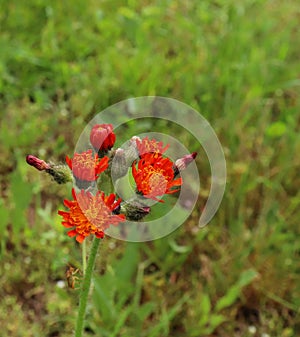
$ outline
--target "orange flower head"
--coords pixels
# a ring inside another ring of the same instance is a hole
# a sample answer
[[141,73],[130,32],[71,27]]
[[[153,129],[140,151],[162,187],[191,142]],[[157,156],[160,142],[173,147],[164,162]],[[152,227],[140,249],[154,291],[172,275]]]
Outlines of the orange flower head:
[[137,137],[135,140],[136,144],[139,154],[140,157],[148,153],[157,153],[155,152],[162,154],[169,148],[169,144],[164,147],[162,142],[158,142],[157,140],[153,139],[150,140],[147,136],[143,139],[142,140]]
[[116,137],[113,131],[113,125],[111,124],[98,124],[94,125],[90,133],[90,141],[93,147],[98,151],[106,152],[111,149],[114,145],[116,138]]
[[174,180],[174,176],[173,163],[170,159],[163,157],[160,153],[156,152],[157,153],[147,153],[142,156],[138,163],[137,168],[136,167],[136,162],[133,163],[132,168],[132,173],[137,187],[137,191],[141,193],[144,197],[158,201],[163,202],[162,200],[156,198],[165,194],[170,194],[178,191],[180,189],[171,189],[176,186],[179,187],[182,183],[182,179],[180,178]]
[[105,171],[108,167],[108,163],[109,157],[104,157],[100,159],[97,154],[93,154],[91,149],[85,152],[81,153],[75,153],[73,160],[66,155],[66,162],[69,167],[73,172],[73,175],[78,179],[84,181],[95,181],[98,177],[101,172]]
[[62,225],[68,228],[74,228],[68,232],[68,236],[72,237],[76,236],[76,240],[80,243],[88,236],[92,234],[99,238],[104,238],[104,230],[108,228],[111,225],[117,225],[121,222],[125,221],[125,215],[121,214],[118,215],[113,213],[119,206],[121,202],[121,199],[116,200],[116,197],[113,193],[106,197],[103,192],[98,191],[96,195],[93,195],[89,192],[82,190],[76,194],[74,189],[72,189],[73,200],[64,200],[65,206],[69,208],[69,211],[58,211],[58,214],[63,217]]

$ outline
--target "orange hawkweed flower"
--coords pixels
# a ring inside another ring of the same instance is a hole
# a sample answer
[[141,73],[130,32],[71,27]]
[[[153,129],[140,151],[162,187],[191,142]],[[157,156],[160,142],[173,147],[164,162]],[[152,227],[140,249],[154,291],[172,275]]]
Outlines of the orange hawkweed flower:
[[137,191],[141,193],[144,197],[158,201],[163,202],[162,200],[157,199],[157,196],[161,196],[165,194],[170,194],[178,191],[180,189],[172,189],[172,187],[178,186],[179,187],[182,183],[182,179],[180,178],[174,180],[174,176],[173,163],[170,159],[163,157],[160,153],[156,152],[157,153],[147,153],[142,156],[138,163],[137,168],[136,167],[136,162],[133,163],[132,168],[132,173],[137,187]]
[[111,225],[117,225],[121,222],[125,221],[125,215],[121,214],[118,215],[113,213],[119,206],[121,202],[121,199],[117,200],[115,194],[110,194],[109,196],[105,196],[103,192],[98,191],[96,195],[93,195],[89,192],[82,190],[76,194],[74,189],[72,189],[73,200],[64,200],[64,205],[69,208],[69,211],[58,211],[58,214],[63,217],[62,225],[68,228],[74,228],[66,234],[70,237],[76,236],[76,240],[80,243],[89,235],[93,234],[98,238],[104,238],[104,230],[108,228]]
[[73,175],[78,179],[84,181],[92,181],[96,180],[101,172],[105,171],[108,167],[108,163],[109,159],[108,157],[104,157],[100,159],[97,154],[93,154],[91,149],[85,152],[81,153],[75,153],[73,160],[66,155],[66,162],[69,167],[73,172]]
[[163,148],[163,143],[158,141],[154,139],[151,139],[151,140],[147,137],[143,138],[142,140],[137,137],[135,140],[139,155],[140,155],[141,158],[144,154],[149,153],[154,153],[156,152],[162,154],[169,148],[169,145],[167,145],[164,147]]

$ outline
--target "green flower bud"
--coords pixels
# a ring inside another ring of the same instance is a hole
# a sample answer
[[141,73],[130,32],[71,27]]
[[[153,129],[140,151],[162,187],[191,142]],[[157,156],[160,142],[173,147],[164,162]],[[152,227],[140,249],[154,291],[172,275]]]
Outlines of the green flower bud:
[[126,175],[128,171],[128,167],[126,161],[125,152],[123,149],[119,148],[115,151],[115,153],[112,161],[111,172],[114,179],[118,179]]
[[72,172],[67,165],[54,165],[50,164],[50,168],[46,169],[46,172],[52,176],[55,181],[59,184],[64,184],[68,182],[72,182],[73,181],[73,177]]
[[121,213],[125,214],[127,220],[136,221],[138,221],[142,219],[147,215],[150,213],[151,209],[150,207],[138,201],[133,201],[129,202],[125,202],[121,204]]

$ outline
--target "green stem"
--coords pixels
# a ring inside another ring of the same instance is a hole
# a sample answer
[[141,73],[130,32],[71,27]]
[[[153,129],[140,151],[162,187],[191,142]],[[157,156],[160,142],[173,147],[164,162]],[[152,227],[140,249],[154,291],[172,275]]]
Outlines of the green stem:
[[86,240],[84,240],[82,244],[82,263],[83,275],[85,274],[86,268],[87,267],[86,258],[87,254],[86,256]]
[[95,237],[91,248],[90,253],[88,260],[87,266],[81,288],[79,300],[79,306],[75,332],[75,337],[82,337],[83,330],[86,311],[88,297],[90,288],[92,275],[95,263],[97,253],[101,238],[100,240]]

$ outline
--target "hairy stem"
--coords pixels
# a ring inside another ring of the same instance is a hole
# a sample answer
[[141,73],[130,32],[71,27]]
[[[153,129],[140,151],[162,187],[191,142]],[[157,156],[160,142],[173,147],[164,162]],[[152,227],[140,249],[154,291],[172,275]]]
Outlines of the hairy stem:
[[100,240],[95,237],[91,248],[86,269],[85,272],[84,277],[81,288],[79,300],[79,306],[75,332],[75,337],[82,337],[83,330],[87,304],[88,297],[90,288],[92,275],[94,268],[97,253],[101,238]]

